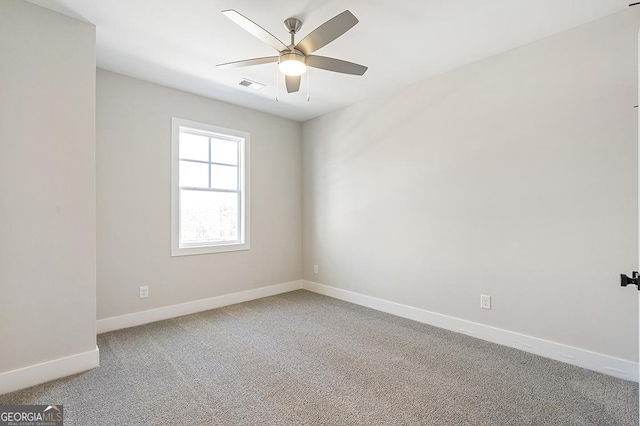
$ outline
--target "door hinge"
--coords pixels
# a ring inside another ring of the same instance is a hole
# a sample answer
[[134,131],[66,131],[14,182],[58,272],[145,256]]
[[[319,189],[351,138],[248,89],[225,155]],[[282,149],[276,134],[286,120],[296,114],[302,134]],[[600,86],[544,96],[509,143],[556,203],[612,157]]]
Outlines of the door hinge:
[[629,277],[625,274],[620,274],[621,280],[621,286],[625,287],[630,284],[632,285],[636,285],[639,291],[640,289],[640,280],[638,271],[633,271],[632,276],[633,277]]

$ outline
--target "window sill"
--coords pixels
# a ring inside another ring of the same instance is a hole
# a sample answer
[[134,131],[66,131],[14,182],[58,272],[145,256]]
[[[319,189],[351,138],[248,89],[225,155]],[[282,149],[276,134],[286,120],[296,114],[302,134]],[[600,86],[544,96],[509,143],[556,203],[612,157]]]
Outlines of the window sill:
[[232,244],[223,244],[211,246],[178,247],[172,247],[171,252],[171,257],[182,256],[209,254],[229,252],[249,250],[250,248],[249,243],[238,244],[237,242]]

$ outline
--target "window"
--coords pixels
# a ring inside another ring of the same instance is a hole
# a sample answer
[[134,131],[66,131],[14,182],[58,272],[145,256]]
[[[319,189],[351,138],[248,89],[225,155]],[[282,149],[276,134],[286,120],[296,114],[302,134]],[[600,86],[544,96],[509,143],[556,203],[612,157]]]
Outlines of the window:
[[249,249],[249,133],[176,118],[172,118],[172,240],[171,255],[175,256],[243,250]]

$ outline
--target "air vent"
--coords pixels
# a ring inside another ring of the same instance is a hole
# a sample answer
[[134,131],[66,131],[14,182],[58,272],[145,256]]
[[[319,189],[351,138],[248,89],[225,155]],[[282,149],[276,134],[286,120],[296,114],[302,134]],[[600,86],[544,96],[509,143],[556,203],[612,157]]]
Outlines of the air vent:
[[246,87],[255,90],[259,90],[267,86],[265,85],[251,80],[244,78],[246,79],[241,80],[238,84],[244,87]]

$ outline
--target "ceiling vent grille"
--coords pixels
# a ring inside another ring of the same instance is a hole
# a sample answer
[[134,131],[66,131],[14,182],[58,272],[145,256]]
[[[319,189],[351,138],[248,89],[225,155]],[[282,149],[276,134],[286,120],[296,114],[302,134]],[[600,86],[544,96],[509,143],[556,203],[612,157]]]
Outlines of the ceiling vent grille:
[[249,88],[255,90],[259,90],[267,86],[265,85],[245,78],[238,83],[241,86]]

